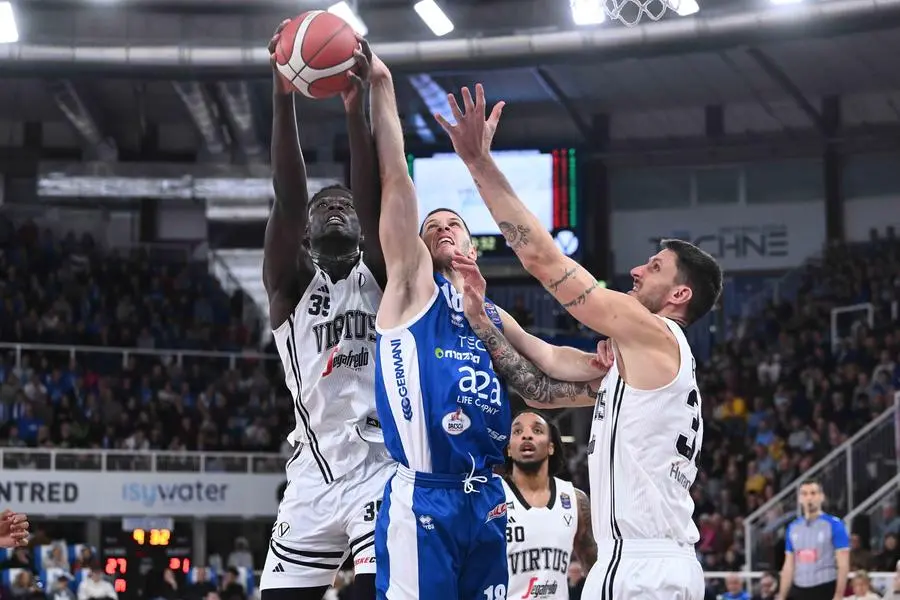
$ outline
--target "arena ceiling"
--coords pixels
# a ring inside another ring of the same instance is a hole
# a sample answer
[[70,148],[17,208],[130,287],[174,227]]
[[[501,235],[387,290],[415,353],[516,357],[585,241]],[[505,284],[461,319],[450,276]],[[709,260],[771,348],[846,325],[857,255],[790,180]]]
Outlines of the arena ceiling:
[[[411,8],[412,0],[359,0],[357,10],[367,25],[373,46],[403,76],[397,77],[398,96],[411,136],[443,143],[415,75],[427,75],[438,89],[450,91],[479,81],[485,84],[490,100],[507,100],[500,144],[593,144],[593,116],[606,114],[613,140],[702,137],[710,105],[722,106],[722,135],[824,135],[823,97],[840,96],[840,119],[850,130],[893,133],[900,119],[900,0],[822,0],[804,5],[774,8],[759,0],[705,0],[697,17],[674,17],[631,30],[609,24],[587,29],[572,26],[567,0],[441,0],[456,30],[437,41]],[[111,142],[121,153],[138,149],[150,128],[156,131],[160,148],[172,152],[237,148],[240,154],[259,158],[268,142],[270,84],[264,48],[273,27],[283,18],[320,5],[306,0],[29,0],[15,5],[21,43],[0,47],[0,112],[10,144],[20,135],[8,122],[42,121],[47,145]],[[304,142],[327,154],[344,128],[339,101],[301,102]]]

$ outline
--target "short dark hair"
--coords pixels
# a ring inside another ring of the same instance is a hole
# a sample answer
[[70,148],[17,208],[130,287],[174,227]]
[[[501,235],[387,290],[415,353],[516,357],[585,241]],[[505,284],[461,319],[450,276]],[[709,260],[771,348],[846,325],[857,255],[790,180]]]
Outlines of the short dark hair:
[[321,198],[336,195],[345,196],[351,198],[353,197],[352,192],[348,187],[342,184],[331,184],[322,188],[309,199],[308,206],[311,207],[313,203]]
[[472,235],[464,218],[456,211],[452,209],[448,208],[436,208],[424,216],[426,217],[423,218],[419,233],[420,237],[424,231],[424,225],[428,218],[434,214],[440,212],[449,212],[457,216],[465,229],[467,233],[471,238],[471,234]]
[[685,241],[676,239],[664,239],[659,243],[662,248],[672,251],[676,256],[676,265],[681,282],[692,290],[692,297],[687,306],[686,325],[690,325],[704,316],[715,306],[721,294],[723,287],[723,270],[714,257],[695,245]]
[[[567,473],[565,452],[562,439],[561,433],[556,424],[552,421],[543,413],[537,409],[527,408],[515,413],[512,422],[522,414],[530,413],[538,416],[546,422],[548,427],[551,442],[554,448],[554,453],[548,456],[548,476],[553,477]],[[513,467],[513,460],[507,451],[506,462],[506,472],[511,475]]]
[[809,485],[813,485],[817,486],[820,491],[823,489],[821,483],[816,477],[810,477],[805,479],[801,482],[800,487]]

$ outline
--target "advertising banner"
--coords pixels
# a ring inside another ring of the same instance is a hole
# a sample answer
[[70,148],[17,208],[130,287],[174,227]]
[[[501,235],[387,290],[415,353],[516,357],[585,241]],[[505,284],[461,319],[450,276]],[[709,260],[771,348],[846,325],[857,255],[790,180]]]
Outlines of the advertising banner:
[[275,515],[285,479],[284,475],[197,472],[187,473],[143,472],[108,472],[5,470],[0,481],[0,506],[8,506],[19,512],[45,516],[196,516],[271,517]]
[[630,211],[614,211],[612,215],[612,249],[615,255],[615,274],[626,274],[635,266],[643,264],[657,251],[660,238],[676,238],[692,242],[716,257],[727,271],[765,271],[790,269],[800,265],[809,257],[821,251],[825,240],[825,220],[824,201],[779,204],[702,206],[690,208]]

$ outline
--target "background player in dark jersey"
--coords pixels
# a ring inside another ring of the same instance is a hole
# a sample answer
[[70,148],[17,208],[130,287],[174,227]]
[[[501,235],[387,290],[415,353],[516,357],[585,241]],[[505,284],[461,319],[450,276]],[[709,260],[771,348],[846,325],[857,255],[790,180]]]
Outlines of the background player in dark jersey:
[[[321,600],[345,557],[352,552],[357,568],[353,597],[360,599],[374,598],[374,551],[371,546],[377,504],[392,464],[377,439],[381,429],[373,418],[373,434],[366,437],[367,409],[374,415],[372,376],[368,355],[374,353],[374,333],[358,332],[368,327],[363,310],[371,317],[372,326],[385,281],[384,258],[379,244],[380,186],[374,144],[364,111],[368,47],[364,41],[356,57],[362,78],[351,75],[354,86],[341,96],[346,110],[351,154],[351,190],[341,185],[328,186],[309,198],[306,168],[300,146],[293,94],[274,69],[272,152],[275,198],[265,232],[263,278],[269,299],[269,316],[294,402],[298,425],[290,438],[296,449],[287,467],[288,485],[280,506],[260,584],[262,600]],[[287,20],[279,26],[268,46],[272,56]],[[315,334],[330,341],[316,349]],[[348,346],[349,354],[335,358],[340,346]],[[365,234],[365,258],[360,252]],[[331,372],[346,365],[339,376]]]
[[559,429],[536,411],[528,409],[519,413],[513,421],[508,451],[507,472],[505,479],[508,504],[507,545],[509,577],[508,598],[538,597],[558,599],[568,598],[568,568],[573,551],[587,573],[597,559],[597,548],[593,538],[590,505],[587,495],[569,482],[558,478],[564,469],[565,453]]

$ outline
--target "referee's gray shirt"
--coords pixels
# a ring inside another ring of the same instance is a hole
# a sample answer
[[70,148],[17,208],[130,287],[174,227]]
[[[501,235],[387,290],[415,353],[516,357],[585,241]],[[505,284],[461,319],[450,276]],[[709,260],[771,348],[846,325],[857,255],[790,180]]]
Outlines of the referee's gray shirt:
[[789,524],[786,533],[785,551],[794,554],[794,570],[793,585],[802,588],[809,588],[836,581],[837,577],[837,565],[835,555],[836,550],[849,549],[849,537],[842,520],[832,515],[823,513],[811,521],[801,516]]

